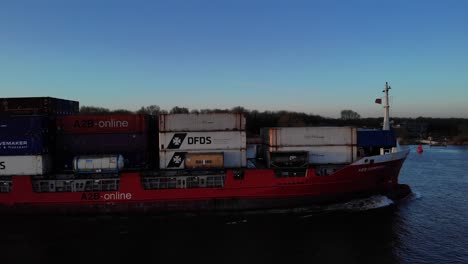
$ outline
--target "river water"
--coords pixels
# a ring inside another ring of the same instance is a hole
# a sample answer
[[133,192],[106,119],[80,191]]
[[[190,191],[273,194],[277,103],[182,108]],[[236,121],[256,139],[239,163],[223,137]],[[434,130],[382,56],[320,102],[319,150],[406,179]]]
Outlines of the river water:
[[395,205],[383,195],[331,206],[319,213],[277,211],[268,213],[232,216],[182,216],[174,217],[140,216],[61,217],[5,218],[1,220],[2,228],[0,232],[0,263],[93,263],[97,262],[112,263],[172,263],[176,262],[197,263],[468,263],[468,147],[426,147],[421,155],[416,153],[416,146],[410,146],[412,150],[401,171],[400,182],[409,184],[413,190],[411,197]]

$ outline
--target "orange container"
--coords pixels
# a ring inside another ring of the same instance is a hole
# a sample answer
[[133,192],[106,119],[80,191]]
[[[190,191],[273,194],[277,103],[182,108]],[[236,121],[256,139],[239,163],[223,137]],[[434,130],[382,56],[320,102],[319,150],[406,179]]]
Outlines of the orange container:
[[208,168],[222,168],[224,165],[224,154],[222,153],[187,153],[185,159],[185,168],[189,169]]

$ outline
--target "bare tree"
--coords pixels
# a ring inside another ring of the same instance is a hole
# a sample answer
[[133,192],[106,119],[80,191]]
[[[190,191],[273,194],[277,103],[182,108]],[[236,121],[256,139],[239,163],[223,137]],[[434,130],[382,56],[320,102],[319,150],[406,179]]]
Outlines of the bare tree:
[[360,119],[360,115],[356,112],[352,110],[342,110],[341,113],[341,119],[345,120],[349,120]]
[[142,107],[136,112],[139,114],[157,115],[164,112],[160,109],[160,107],[156,105],[151,105],[146,107]]
[[189,109],[185,107],[180,107],[176,106],[174,107],[170,110],[171,115],[172,114],[187,113],[189,113]]

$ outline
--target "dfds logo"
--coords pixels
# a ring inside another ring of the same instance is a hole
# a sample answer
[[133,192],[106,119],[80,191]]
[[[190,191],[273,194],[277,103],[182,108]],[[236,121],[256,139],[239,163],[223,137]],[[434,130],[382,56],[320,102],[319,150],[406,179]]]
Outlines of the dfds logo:
[[211,136],[203,137],[193,137],[189,136],[188,138],[186,133],[176,133],[172,138],[170,142],[169,141],[168,149],[180,149],[181,146],[184,142],[185,138],[187,137],[187,143],[189,145],[198,145],[202,144],[203,145],[212,144],[212,138]]

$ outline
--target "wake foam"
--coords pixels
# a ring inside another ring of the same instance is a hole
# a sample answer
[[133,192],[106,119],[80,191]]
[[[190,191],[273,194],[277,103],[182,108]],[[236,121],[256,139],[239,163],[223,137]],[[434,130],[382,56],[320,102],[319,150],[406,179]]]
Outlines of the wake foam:
[[381,195],[376,195],[366,198],[356,199],[343,203],[336,204],[330,205],[323,209],[329,211],[364,211],[381,208],[389,206],[395,203],[392,200],[385,196]]

